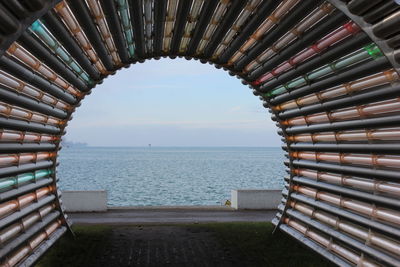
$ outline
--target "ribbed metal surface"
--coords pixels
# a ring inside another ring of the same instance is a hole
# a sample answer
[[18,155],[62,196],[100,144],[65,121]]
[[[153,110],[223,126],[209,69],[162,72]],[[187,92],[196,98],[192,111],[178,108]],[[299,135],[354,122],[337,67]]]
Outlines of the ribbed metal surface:
[[392,0],[369,1],[365,0],[340,1],[336,0],[250,0],[246,1],[176,0],[71,0],[61,1],[39,0],[9,0],[0,3],[0,254],[2,266],[31,265],[70,227],[57,190],[56,166],[61,137],[74,110],[85,96],[106,77],[121,68],[150,58],[183,57],[212,63],[240,79],[262,100],[262,105],[269,109],[283,139],[287,160],[283,164],[287,169],[286,182],[281,205],[274,221],[277,227],[338,265],[369,266],[387,265],[400,266],[400,81],[400,5]]

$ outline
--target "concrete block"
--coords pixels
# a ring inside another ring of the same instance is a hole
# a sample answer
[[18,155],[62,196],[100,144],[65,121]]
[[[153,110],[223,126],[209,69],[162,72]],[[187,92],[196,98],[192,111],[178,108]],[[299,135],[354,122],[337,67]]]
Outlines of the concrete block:
[[236,190],[231,190],[231,207],[235,209],[263,209],[268,210],[273,209],[277,209],[277,208],[281,201],[282,195],[282,190],[270,190],[248,189],[240,189]]
[[102,212],[107,211],[107,191],[103,190],[96,191],[63,191],[62,194],[61,199],[65,207],[67,212]]

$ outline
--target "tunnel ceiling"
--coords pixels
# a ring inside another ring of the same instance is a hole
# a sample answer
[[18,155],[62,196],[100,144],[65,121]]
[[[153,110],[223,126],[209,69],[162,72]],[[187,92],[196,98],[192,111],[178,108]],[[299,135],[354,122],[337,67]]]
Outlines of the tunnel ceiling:
[[71,115],[84,97],[105,78],[123,67],[143,62],[148,58],[179,57],[207,62],[224,69],[250,87],[276,122],[286,155],[287,177],[275,177],[285,180],[282,201],[273,223],[278,228],[335,263],[344,266],[351,265],[366,266],[387,265],[400,266],[400,89],[399,85],[400,45],[400,5],[391,0],[322,1],[318,0],[252,0],[246,1],[214,0],[68,0],[64,1],[36,0],[0,0],[0,257],[2,266],[31,265],[69,228],[70,223],[63,209],[56,176],[57,156],[61,139]]

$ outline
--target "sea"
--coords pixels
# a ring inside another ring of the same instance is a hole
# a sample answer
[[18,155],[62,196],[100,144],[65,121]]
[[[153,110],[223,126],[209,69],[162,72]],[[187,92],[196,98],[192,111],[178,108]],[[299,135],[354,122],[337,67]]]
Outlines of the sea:
[[147,206],[180,205],[222,205],[230,198],[231,190],[236,189],[283,189],[284,164],[284,154],[281,148],[276,147],[63,147],[59,155],[59,165],[57,173],[60,190],[108,190],[108,206]]

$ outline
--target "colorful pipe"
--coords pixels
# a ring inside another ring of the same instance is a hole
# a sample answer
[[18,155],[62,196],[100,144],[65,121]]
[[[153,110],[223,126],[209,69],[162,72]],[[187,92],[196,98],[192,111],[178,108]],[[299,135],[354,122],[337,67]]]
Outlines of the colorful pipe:
[[121,59],[120,59],[116,48],[106,20],[101,6],[98,0],[87,0],[86,2],[89,8],[89,10],[92,15],[93,20],[96,22],[96,25],[111,56],[115,65],[120,67],[121,63]]
[[294,88],[297,88],[312,82],[315,80],[327,75],[334,73],[352,65],[359,63],[365,60],[377,59],[382,56],[382,54],[375,44],[371,44],[351,54],[341,58],[329,64],[315,70],[301,77],[295,79],[279,87],[272,90],[272,91],[265,94],[262,96],[268,97],[275,96],[286,92]]
[[94,82],[88,75],[62,46],[51,34],[42,23],[39,19],[31,25],[29,29],[39,37],[60,59],[68,66],[85,82],[90,85],[94,85]]
[[262,37],[272,29],[274,25],[278,24],[280,20],[281,20],[288,14],[291,9],[295,7],[299,0],[284,0],[272,13],[257,29],[250,37],[232,57],[228,60],[228,65],[232,65],[240,59],[245,55],[246,51],[250,50],[254,45],[262,39]]
[[71,106],[62,101],[57,98],[50,95],[28,84],[13,76],[12,76],[5,72],[0,70],[0,84],[18,92],[34,98],[42,102],[63,110],[71,110]]
[[31,193],[26,194],[21,196],[16,199],[9,201],[0,204],[0,217],[2,217],[6,215],[14,212],[22,208],[23,208],[33,202],[38,200],[44,196],[48,195],[54,191],[52,186],[47,186],[38,189]]
[[341,40],[353,35],[357,34],[360,30],[359,26],[353,22],[349,22],[332,32],[318,41],[310,47],[302,51],[287,61],[283,63],[270,72],[263,75],[251,84],[258,86],[265,83],[269,80],[280,75],[288,70],[318,54],[332,45]]
[[117,0],[119,16],[123,30],[128,49],[128,50],[130,57],[134,57],[135,54],[134,51],[135,50],[133,38],[133,32],[131,24],[131,20],[129,12],[129,8],[128,4],[126,0]]
[[[148,0],[144,0],[143,4],[144,6],[145,31],[145,45],[147,53],[152,53],[153,47],[153,39],[152,37],[154,21],[153,11],[154,1]],[[163,51],[169,51],[172,38],[174,21],[175,21],[177,5],[177,0],[169,0],[168,3],[168,8],[164,36]]]
[[7,117],[15,117],[15,118],[47,124],[58,126],[62,126],[65,122],[65,121],[51,117],[27,110],[23,109],[13,106],[0,102],[0,114]]
[[77,42],[82,48],[90,60],[94,65],[96,67],[97,71],[106,76],[108,73],[106,69],[88,39],[86,35],[83,31],[75,17],[65,1],[63,1],[56,5],[54,9],[56,13],[60,16],[63,22],[68,30],[74,37]]
[[320,113],[299,117],[297,117],[283,121],[282,124],[290,126],[311,124],[327,122],[340,121],[355,119],[360,117],[377,116],[381,116],[387,114],[395,113],[400,111],[400,98],[390,100],[348,108],[335,110],[330,112]]
[[19,44],[15,42],[10,47],[7,51],[8,54],[19,60],[26,65],[42,75],[44,77],[72,95],[80,98],[83,94],[73,87],[62,78],[55,72],[35,57]]
[[31,153],[13,154],[0,154],[0,166],[4,167],[5,166],[17,165],[27,163],[41,161],[45,160],[49,160],[56,156],[56,152],[39,152],[35,153]]
[[40,179],[48,177],[53,173],[52,170],[48,169],[43,169],[45,170],[38,170],[34,172],[30,173],[19,174],[19,175],[13,177],[0,179],[0,189],[4,190],[8,188],[19,187],[21,183],[22,184],[28,182],[36,181]]
[[247,65],[244,69],[245,73],[252,71],[258,68],[264,62],[265,62],[280,51],[286,47],[291,43],[299,38],[305,32],[316,23],[330,14],[335,8],[329,3],[324,3],[313,11],[308,16],[292,29],[289,31],[277,41],[269,48],[267,49],[254,60]]
[[362,239],[366,243],[379,247],[388,251],[396,255],[400,255],[400,243],[393,240],[387,238],[373,231],[369,231],[369,230],[363,227],[356,226],[348,221],[342,220],[334,216],[327,214],[329,213],[322,212],[302,203],[291,201],[289,204],[292,208],[302,213],[327,225],[332,226],[336,228],[340,231],[351,235],[358,239]]
[[362,255],[355,253],[350,249],[346,248],[345,247],[334,242],[331,238],[325,237],[315,231],[291,218],[284,218],[284,223],[300,232],[306,237],[310,238],[316,242],[322,245],[326,248],[341,256],[345,258],[354,264],[360,264],[366,267],[377,267],[381,265],[379,265],[369,259],[367,259]]
[[400,196],[400,184],[398,183],[390,182],[379,180],[362,178],[343,175],[312,170],[304,169],[293,169],[293,174],[299,176],[310,178],[317,181],[321,181],[333,184],[338,184],[345,187],[352,187],[361,190],[367,190],[373,192],[377,192],[386,194],[390,194],[396,196]]
[[288,140],[292,142],[310,142],[314,143],[321,142],[330,142],[353,141],[357,142],[362,141],[395,141],[400,139],[400,128],[390,128],[388,129],[369,129],[361,130],[345,131],[335,132],[313,133],[302,134],[290,136],[289,135]]
[[355,165],[363,165],[383,167],[394,168],[400,168],[400,156],[380,155],[371,154],[371,155],[362,154],[344,153],[317,152],[308,152],[302,151],[300,152],[291,152],[290,157],[297,159],[311,160],[314,161],[323,161],[335,163]]
[[0,130],[0,140],[7,142],[17,142],[21,143],[28,142],[34,142],[38,143],[45,142],[56,142],[60,140],[60,137],[52,135],[41,134],[33,133],[20,132],[7,130]]
[[36,248],[43,242],[50,237],[51,234],[60,227],[62,223],[61,220],[58,220],[46,227],[44,230],[28,241],[27,245],[24,246],[20,248],[5,261],[2,266],[7,267],[13,267],[30,253],[32,253],[34,250]]
[[41,220],[52,211],[54,210],[55,206],[54,204],[50,204],[52,205],[47,205],[35,212],[21,219],[20,222],[12,225],[0,232],[0,244],[4,244],[5,243],[16,236],[22,232],[27,230],[33,225],[40,220]]
[[189,43],[192,37],[193,32],[197,24],[200,13],[202,8],[204,4],[204,0],[194,0],[190,10],[189,13],[189,17],[188,21],[187,21],[184,29],[184,33],[181,40],[179,48],[179,52],[181,53],[185,53],[187,51]]
[[222,41],[215,51],[213,55],[213,58],[218,58],[225,50],[229,45],[235,36],[241,29],[247,20],[253,12],[259,5],[261,1],[262,0],[250,0],[246,5],[233,24],[225,35]]
[[214,33],[218,26],[221,22],[227,10],[228,6],[230,3],[230,1],[219,1],[218,4],[209,24],[208,24],[203,36],[197,48],[196,53],[197,54],[201,54],[203,53],[205,48],[209,42],[212,35]]
[[399,81],[399,75],[395,70],[391,69],[380,73],[369,76],[365,78],[360,79],[338,86],[325,90],[303,97],[298,98],[298,99],[286,102],[276,106],[272,107],[274,110],[281,111],[305,106],[328,100],[356,92],[372,88],[373,87]]
[[297,192],[313,198],[316,200],[326,202],[352,211],[358,213],[365,215],[374,219],[392,223],[399,225],[400,223],[400,212],[393,210],[376,206],[376,205],[350,199],[333,194],[302,186],[294,185],[293,190]]

